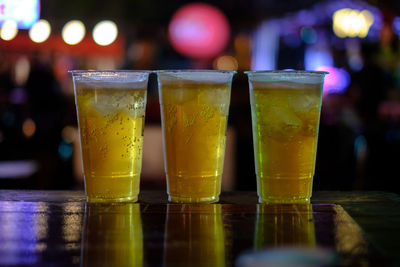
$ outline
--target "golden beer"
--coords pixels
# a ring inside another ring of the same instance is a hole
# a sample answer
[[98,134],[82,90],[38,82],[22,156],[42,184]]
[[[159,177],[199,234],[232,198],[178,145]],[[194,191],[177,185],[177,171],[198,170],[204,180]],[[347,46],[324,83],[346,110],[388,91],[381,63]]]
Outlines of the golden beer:
[[[277,203],[309,203],[312,192],[312,186],[315,169],[315,164],[322,91],[322,80],[316,72],[317,79],[307,83],[307,74],[301,74],[306,77],[302,79],[295,75],[295,77],[302,81],[298,82],[289,80],[290,77],[282,81],[270,81],[250,80],[251,89],[253,136],[257,181],[257,188],[260,202]],[[291,72],[284,72],[280,75],[291,75]],[[271,75],[275,72],[265,72]]]
[[75,91],[79,125],[86,193],[89,201],[95,202],[112,201],[137,201],[139,190],[140,177],[142,162],[142,153],[146,98],[146,81],[141,86],[134,88],[129,88],[129,84],[122,88],[119,84],[108,83],[104,85],[95,83],[83,82],[76,82]]
[[221,180],[224,163],[226,132],[230,98],[230,81],[233,73],[223,73],[227,78],[227,82],[196,82],[188,80],[169,80],[160,73],[160,98],[162,118],[165,162],[168,188],[169,200],[173,202],[217,202],[221,189]]

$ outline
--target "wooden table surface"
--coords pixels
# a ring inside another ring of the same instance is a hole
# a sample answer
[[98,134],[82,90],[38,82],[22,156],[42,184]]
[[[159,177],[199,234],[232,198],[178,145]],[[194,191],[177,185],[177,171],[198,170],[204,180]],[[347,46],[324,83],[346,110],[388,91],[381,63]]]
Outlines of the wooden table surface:
[[315,192],[312,201],[312,205],[258,205],[255,192],[232,192],[222,193],[219,204],[168,204],[165,192],[157,191],[142,191],[139,203],[113,204],[86,204],[83,191],[36,191],[0,190],[0,266],[231,266],[277,266],[285,266],[295,263],[299,266],[400,266],[400,196],[383,192]]

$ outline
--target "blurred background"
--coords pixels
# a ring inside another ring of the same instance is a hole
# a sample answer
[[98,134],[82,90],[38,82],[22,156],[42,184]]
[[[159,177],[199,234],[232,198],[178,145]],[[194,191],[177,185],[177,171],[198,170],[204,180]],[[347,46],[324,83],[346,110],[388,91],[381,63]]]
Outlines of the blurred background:
[[[148,0],[78,0],[62,1],[40,0],[0,0],[0,189],[83,189],[83,184],[72,80],[67,71],[73,69],[206,69],[238,70],[233,82],[223,186],[224,190],[256,190],[248,83],[243,70],[297,69],[330,71],[325,83],[314,186],[314,190],[381,190],[399,192],[396,181],[400,176],[400,0],[345,1],[289,0],[218,0],[201,2]],[[152,76],[149,83],[141,189],[165,189],[158,96],[156,78]]]

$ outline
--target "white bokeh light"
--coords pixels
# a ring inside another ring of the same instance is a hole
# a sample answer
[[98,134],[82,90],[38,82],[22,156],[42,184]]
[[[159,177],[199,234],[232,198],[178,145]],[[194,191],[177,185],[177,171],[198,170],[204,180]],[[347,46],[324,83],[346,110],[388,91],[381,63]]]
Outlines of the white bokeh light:
[[341,38],[354,37],[365,38],[368,34],[370,28],[374,22],[374,16],[370,11],[366,10],[361,11],[347,8],[345,8],[336,11],[333,15],[333,30],[336,35]]
[[50,35],[51,31],[51,27],[48,21],[46,20],[42,19],[35,23],[29,31],[29,36],[32,41],[36,43],[41,43],[47,40]]
[[6,20],[8,21],[5,21],[0,29],[0,38],[7,41],[14,39],[18,32],[17,24],[15,21],[11,20]]
[[69,44],[70,45],[75,45],[82,41],[84,37],[86,32],[84,24],[81,21],[77,20],[73,20],[67,23],[66,23],[62,30],[62,37],[65,43]]
[[105,46],[109,45],[114,42],[117,37],[118,33],[117,25],[114,22],[107,20],[103,21],[101,21],[95,25],[94,29],[93,30],[93,38],[94,40],[98,45]]

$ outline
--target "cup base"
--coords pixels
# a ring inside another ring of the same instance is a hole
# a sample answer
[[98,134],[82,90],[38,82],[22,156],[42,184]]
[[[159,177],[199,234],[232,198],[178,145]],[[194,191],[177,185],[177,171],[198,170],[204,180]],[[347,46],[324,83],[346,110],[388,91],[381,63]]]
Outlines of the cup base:
[[259,203],[268,204],[310,204],[310,198],[294,198],[290,199],[274,198],[265,198],[259,197],[258,199]]
[[214,203],[219,201],[219,196],[203,197],[193,197],[177,196],[169,195],[168,197],[168,201],[174,203]]
[[87,197],[87,202],[92,203],[103,203],[120,202],[137,202],[138,200],[138,196],[132,196],[134,197],[129,197],[111,198],[105,198],[91,197]]

